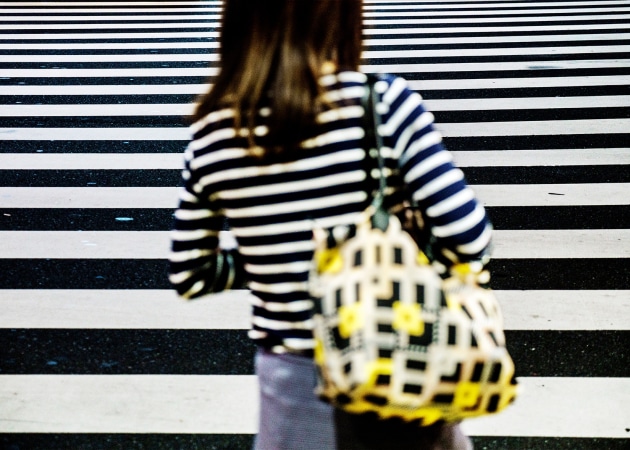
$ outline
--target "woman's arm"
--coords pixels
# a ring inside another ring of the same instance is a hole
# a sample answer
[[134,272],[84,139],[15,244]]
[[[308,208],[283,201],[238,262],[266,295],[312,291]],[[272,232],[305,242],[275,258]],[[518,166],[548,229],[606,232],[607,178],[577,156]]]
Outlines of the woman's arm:
[[421,96],[410,90],[403,79],[393,77],[388,80],[389,86],[381,98],[388,111],[383,117],[384,121],[381,131],[385,139],[392,144],[392,156],[397,159],[401,175],[408,190],[411,203],[419,208],[422,213],[426,229],[431,234],[434,244],[434,256],[447,264],[480,260],[486,255],[491,236],[491,227],[484,208],[477,200],[472,190],[465,182],[463,172],[454,166],[451,154],[444,149],[440,133],[433,126],[433,115],[424,108]]
[[171,247],[169,273],[169,280],[179,295],[184,298],[191,299],[207,294],[229,289],[245,288],[245,275],[240,255],[236,249],[220,249],[219,234],[223,227],[224,217],[214,206],[206,194],[199,194],[195,191],[190,169],[190,161],[186,160],[186,167],[183,172],[184,186],[181,190],[179,206],[175,213],[174,227],[171,236]]

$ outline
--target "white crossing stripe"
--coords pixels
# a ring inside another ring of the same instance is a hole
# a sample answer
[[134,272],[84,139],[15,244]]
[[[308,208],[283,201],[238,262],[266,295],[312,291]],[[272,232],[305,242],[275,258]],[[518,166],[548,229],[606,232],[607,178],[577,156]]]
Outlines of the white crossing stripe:
[[[407,58],[452,57],[497,56],[530,55],[549,55],[550,49],[543,47],[521,47],[517,48],[464,49],[414,50],[363,51],[364,58],[395,58],[400,59]],[[554,47],[553,52],[558,55],[591,54],[596,54],[604,52],[613,53],[623,53],[627,54],[630,50],[630,46],[626,45],[613,45],[609,46],[569,47]]]
[[[416,4],[423,3],[416,0],[396,0],[393,5],[389,5],[388,2],[380,0],[364,0],[366,10],[377,9],[383,11],[401,9],[409,9],[408,3]],[[525,1],[517,2],[519,1],[507,2],[504,0],[487,0],[484,2],[475,3],[475,8],[477,11],[488,8],[498,9],[503,8],[531,7],[533,3]],[[566,7],[593,6],[593,2],[583,1],[565,1],[561,2],[547,1],[538,1],[534,4],[539,8],[548,7],[557,7],[561,6]],[[431,9],[457,9],[462,7],[462,4],[469,4],[470,0],[453,0],[444,4],[437,2],[430,4]],[[597,2],[597,6],[622,5],[627,5],[623,0],[607,0]],[[379,4],[376,6],[370,6],[370,4]]]
[[[428,80],[407,80],[410,88],[421,91],[433,89],[447,90],[456,89],[495,89],[518,88],[555,87],[615,86],[621,86],[630,85],[630,76],[586,76],[582,77],[550,77],[528,78],[486,79]],[[199,95],[204,93],[213,85],[209,84],[191,84],[133,85],[59,85],[49,86],[27,85],[0,86],[0,95],[14,96],[21,95],[62,95],[66,96],[87,95],[145,95],[190,94]]]
[[148,23],[132,23],[128,24],[120,23],[103,23],[93,24],[89,23],[69,24],[42,23],[40,24],[24,24],[20,22],[16,22],[13,24],[4,24],[0,25],[0,31],[5,30],[89,30],[97,29],[99,30],[114,29],[134,30],[145,29],[157,29],[162,30],[171,28],[178,29],[184,28],[191,29],[201,29],[206,30],[216,28],[217,23],[201,22],[189,22],[185,23],[175,22]]
[[[32,40],[83,40],[106,39],[144,39],[177,38],[190,38],[194,39],[211,38],[217,38],[221,35],[219,31],[176,32],[164,30],[147,33],[136,32],[128,33],[119,32],[99,33],[59,33],[51,34],[46,32],[17,34],[3,33],[4,40],[14,40],[21,42]],[[49,44],[41,44],[43,49]],[[59,48],[64,48],[63,44],[59,44]],[[29,44],[19,44],[22,45],[31,45]]]
[[[43,290],[16,289],[12,290],[0,290],[0,328],[71,329],[250,329],[250,292],[238,290],[209,295],[193,301],[180,300],[173,290],[105,290],[65,289]],[[495,294],[501,305],[507,330],[630,330],[630,290],[496,290]]]
[[630,76],[595,76],[573,77],[568,76],[566,77],[552,77],[518,78],[465,79],[447,80],[409,80],[408,85],[413,89],[422,91],[434,89],[494,89],[517,88],[563,87],[609,86],[622,86],[630,84]]
[[[178,188],[172,187],[0,187],[0,207],[7,208],[173,208],[177,207]],[[544,184],[522,185],[472,185],[473,189],[486,206],[560,206],[583,205],[630,205],[630,183],[585,183],[583,184]]]
[[[73,55],[3,55],[3,60],[8,63],[48,62],[59,63],[84,62],[176,62],[191,61],[212,62],[219,61],[219,55],[214,53],[172,54],[161,54],[144,53],[129,55],[111,55],[95,54]],[[521,47],[517,48],[493,48],[485,49],[481,48],[473,49],[407,50],[363,51],[363,57],[367,59],[383,59],[387,58],[398,59],[409,59],[438,57],[442,58],[453,57],[500,56],[528,55],[532,57],[549,54],[549,49],[545,47]],[[627,54],[630,50],[630,45],[612,45],[610,46],[567,47],[554,47],[554,53],[558,55],[591,54],[597,54],[602,52]],[[213,48],[213,45],[199,45],[188,46],[192,48]],[[158,48],[147,45],[145,49]]]
[[496,290],[496,296],[500,303],[504,317],[506,330],[589,330],[593,331],[604,330],[630,330],[630,290],[537,290],[533,291],[515,290]]
[[626,406],[630,400],[630,378],[557,378],[536,377],[534,378],[518,378],[523,387],[523,392],[514,405],[495,417],[484,417],[463,422],[463,430],[471,435],[498,436],[574,437],[588,438],[609,437],[626,439],[628,434],[627,428],[630,421],[630,410]]
[[[367,19],[363,21],[366,26],[407,25],[452,24],[475,23],[505,23],[507,18],[499,17],[495,18],[485,17],[467,17],[463,18],[456,18],[422,19],[411,18],[389,19]],[[536,23],[558,21],[558,16],[538,16],[534,17],[520,17],[510,18],[510,22],[519,22],[523,23],[536,22]],[[569,22],[574,21],[597,20],[597,15],[582,15],[562,16],[561,20]],[[609,20],[626,20],[630,19],[630,14],[611,14],[605,16]]]
[[178,189],[171,187],[133,188],[89,188],[44,187],[40,188],[0,187],[0,207],[7,208],[149,208],[164,208],[173,209],[177,207],[177,201]]
[[543,166],[557,166],[574,165],[578,166],[589,165],[595,166],[602,165],[630,164],[630,148],[591,148],[587,149],[520,150],[470,151],[451,151],[455,162],[460,167],[492,167]]
[[[577,14],[610,13],[614,12],[623,13],[628,12],[630,8],[628,5],[621,5],[616,7],[574,8],[550,9],[533,9],[531,6],[527,9],[500,9],[495,6],[492,10],[487,10],[479,8],[474,12],[468,11],[449,11],[445,8],[439,12],[440,16],[447,17],[453,17],[462,16],[471,17],[471,13],[486,16],[498,15],[507,17],[511,20],[516,19],[508,16],[517,15],[536,15],[540,17],[549,16],[560,13],[567,14]],[[373,12],[367,11],[363,16],[372,18],[381,17],[396,17],[400,18],[423,17],[427,17],[427,11],[418,10],[420,11],[383,11]],[[517,20],[521,20],[520,16]]]
[[[94,169],[107,170],[111,169],[126,170],[151,169],[182,169],[184,158],[182,153],[84,153],[48,154],[43,153],[0,153],[0,170],[81,170]],[[479,167],[556,166],[613,165],[630,164],[630,148],[592,148],[586,149],[511,150],[451,151],[458,167]]]
[[[256,376],[174,375],[0,375],[0,397],[3,407],[0,411],[0,433],[189,433],[252,434],[258,431],[256,420],[259,407]],[[604,437],[625,438],[630,413],[627,407],[630,401],[630,379],[613,378],[525,377],[519,379],[524,391],[516,402],[499,415],[465,421],[464,428],[469,435],[563,437]],[[575,414],[585,408],[589,414]]]
[[191,137],[189,130],[184,127],[174,127],[164,128],[160,127],[150,128],[135,127],[123,128],[46,128],[16,127],[18,128],[0,128],[0,141],[5,140],[20,141],[24,140],[29,141],[53,141],[57,140],[78,141],[96,141],[100,140],[113,141],[172,141],[177,140],[188,141]]
[[184,161],[183,153],[77,153],[55,154],[37,153],[15,154],[0,154],[0,169],[5,170],[18,170],[23,169],[38,170],[74,170],[97,169],[101,170],[116,169],[132,170],[145,169],[182,169]]
[[[630,63],[630,59],[625,58],[621,59],[573,60],[569,59],[548,61],[532,59],[532,61],[498,62],[468,63],[446,63],[424,64],[419,63],[403,64],[380,64],[376,65],[366,64],[361,66],[362,70],[369,73],[420,73],[453,72],[504,71],[514,71],[519,70],[526,71],[537,70],[582,69],[605,68],[627,68]],[[30,69],[34,70],[55,70],[53,69]],[[3,73],[10,72],[9,68]],[[80,69],[83,71],[88,69]]]
[[[366,73],[424,73],[490,71],[525,71],[547,69],[561,69],[626,68],[630,63],[630,59],[618,59],[574,60],[569,59],[549,61],[533,59],[529,61],[465,63],[405,64],[381,64],[377,65],[365,64],[359,68]],[[1,77],[6,78],[39,77],[64,78],[89,77],[151,77],[160,76],[164,77],[175,76],[182,76],[184,72],[179,68],[136,68],[132,69],[120,68],[113,69],[109,68],[88,69],[80,68],[69,71],[66,69],[40,68],[38,69],[3,69]],[[194,77],[206,77],[218,74],[218,69],[212,68],[185,68],[185,76]]]
[[[40,8],[21,9],[12,7],[9,11],[13,14],[39,14],[43,15],[52,13],[57,14],[96,14],[105,12],[110,14],[117,13],[125,13],[129,14],[142,13],[163,13],[165,8],[98,8],[105,5],[95,4],[93,8],[86,9],[78,8],[69,9],[67,8],[56,8],[52,9]],[[181,8],[173,7],[167,10],[172,13],[183,13],[190,12],[205,13],[209,12],[216,13],[221,13],[222,7],[208,8],[210,7],[198,7]],[[171,2],[174,5],[184,6],[185,2],[175,3]],[[166,5],[170,2],[161,2]],[[106,3],[111,5],[111,2]]]
[[[558,33],[558,25],[528,25],[520,24],[517,26],[483,26],[482,23],[477,26],[424,27],[413,28],[411,27],[389,28],[385,29],[378,27],[370,28],[366,28],[363,32],[365,36],[384,35],[396,36],[401,35],[426,34],[466,33],[479,34],[485,33],[520,32],[526,33],[545,32],[550,32]],[[573,31],[617,30],[626,30],[630,28],[627,23],[611,23],[603,24],[593,23],[579,24],[566,23],[562,25],[562,32]]]
[[[172,85],[168,84],[156,85],[66,85],[44,86],[30,85],[8,86],[0,86],[0,95],[62,95],[66,96],[87,95],[93,96],[98,95],[114,95],[118,96],[129,95],[148,95],[190,94],[199,95],[205,93],[209,88],[210,84],[194,84],[182,84]],[[600,81],[605,85],[607,81],[613,82],[618,79],[606,77]]]
[[[484,27],[485,24],[506,22],[504,19],[486,20],[480,19],[476,20],[451,20],[424,22],[417,20],[366,20],[366,25],[389,25],[394,24],[399,25],[435,25],[435,27],[425,26],[417,28],[406,27],[383,29],[379,27],[365,29],[365,35],[386,34],[451,33],[460,33],[467,32],[480,33],[490,31],[494,32],[511,31],[521,31],[525,32],[538,31],[558,31],[558,25],[525,25],[534,21],[544,24],[544,20],[521,21],[522,23],[515,27],[496,26],[492,27]],[[215,28],[218,23],[198,22],[133,23],[129,24],[119,23],[104,23],[92,24],[88,23],[58,24],[53,23],[27,24],[16,22],[12,24],[0,24],[0,30],[61,30],[97,29],[101,30],[110,29],[127,30],[158,29],[163,32],[169,29],[195,29],[200,28],[206,30]],[[628,29],[627,24],[619,23],[599,24],[594,22],[585,24],[574,24],[568,23],[562,26],[562,31],[577,30],[583,30]],[[440,23],[461,24],[476,23],[480,26],[440,27]],[[584,16],[562,17],[562,20],[579,21],[584,21]],[[611,19],[621,19],[617,16],[607,16]],[[548,21],[554,18],[547,18]]]
[[[159,5],[164,6],[169,6],[173,5],[178,6],[188,5],[197,6],[208,5],[212,6],[213,5],[219,6],[223,3],[219,0],[179,1],[164,1],[160,0]],[[159,3],[148,1],[108,1],[105,3],[109,6],[145,6],[149,4],[157,4]],[[0,6],[29,7],[33,6],[38,7],[42,7],[42,2],[32,2],[12,1],[10,2],[0,2]],[[73,7],[76,6],[89,6],[93,7],[95,6],[94,2],[64,1],[63,6]]]
[[[166,231],[0,231],[0,258],[27,259],[56,258],[69,259],[167,259],[170,247],[170,232]],[[493,235],[493,243],[492,256],[497,259],[548,258],[584,258],[588,259],[607,258],[630,258],[630,229],[595,230],[577,229],[575,230],[494,230]]]
[[[630,119],[586,119],[582,120],[568,120],[504,122],[450,123],[439,123],[435,125],[445,137],[479,136],[557,135],[586,134],[620,134],[627,133],[630,128]],[[186,140],[190,138],[190,131],[184,127],[161,128],[163,127],[146,128],[24,128],[0,128],[0,140],[71,140],[87,141],[94,140],[133,141],[150,140]]]
[[[630,107],[630,96],[620,95],[616,96],[548,97],[472,99],[426,100],[426,105],[428,109],[435,112],[442,111],[469,111],[475,109],[479,111],[490,110],[554,109],[567,108],[579,109],[586,108]],[[181,116],[193,114],[195,105],[189,103],[181,104],[158,103],[154,104],[85,104],[81,105],[71,104],[49,105],[4,105],[0,113],[0,117],[61,117],[84,116],[96,117],[105,116],[159,116],[164,115]]]
[[[129,21],[140,20],[148,22],[156,22],[172,20],[214,20],[218,21],[220,18],[220,14],[204,14],[194,15],[139,15],[117,16],[99,15],[77,16],[72,15],[64,16],[50,16],[42,15],[37,17],[38,22],[72,22],[91,21]],[[3,16],[2,20],[8,22],[33,22],[33,16]],[[216,26],[219,22],[208,22],[205,26]]]
[[486,206],[558,206],[581,205],[587,206],[602,205],[630,205],[630,199],[630,183],[602,183],[600,184],[547,184],[525,185],[473,185],[473,189]]
[[[421,45],[426,46],[444,44],[479,44],[517,42],[555,42],[623,40],[628,38],[630,34],[626,33],[590,33],[588,34],[566,34],[522,36],[486,36],[464,37],[451,37],[445,38],[433,37],[402,39],[365,39],[363,43],[367,46],[382,45],[390,46],[399,45]],[[51,34],[37,33],[3,34],[2,39],[12,39],[26,41],[33,39],[42,40],[76,40],[87,41],[95,39],[137,39],[192,38],[196,39],[207,38],[219,38],[219,31],[182,32],[172,31],[168,32],[144,33],[139,32],[123,33],[59,33]],[[59,44],[36,44],[38,49],[52,48],[48,45],[53,45],[56,50],[68,50],[67,43],[57,43]],[[195,49],[197,42],[188,42],[184,43],[172,42],[171,45],[178,45],[170,48],[179,48],[182,44],[186,45],[190,44]],[[491,29],[480,27],[469,30],[474,32],[491,31],[497,31],[496,27]],[[40,61],[43,55],[31,56],[32,61]],[[26,48],[21,46],[31,44],[13,44],[13,49]],[[215,48],[215,42],[207,42],[208,48]],[[147,43],[143,43],[142,48],[149,48]],[[445,30],[431,30],[434,33]],[[167,48],[168,44],[162,44]]]
[[251,309],[249,298],[251,294],[245,290],[237,290],[210,295],[202,299],[191,301],[186,301],[178,298],[174,290],[148,290],[0,290],[0,328],[122,329],[249,329],[251,321],[250,317]]
[[[82,43],[54,44],[0,44],[0,50],[85,50],[92,51],[96,50],[129,49],[138,49],[138,43],[132,42],[130,43]],[[78,61],[97,60],[107,55],[92,55],[84,54],[73,57],[66,55],[13,55],[11,54],[6,56],[12,61],[20,62],[37,61],[66,61]],[[154,49],[179,49],[184,48],[188,49],[192,48],[201,49],[219,49],[219,42],[153,42],[141,44],[143,50]],[[115,55],[119,57],[127,57],[127,55]],[[165,59],[170,55],[164,54]]]
[[229,433],[255,433],[257,429],[258,406],[257,381],[256,376],[180,375],[0,375],[0,433]]
[[630,129],[630,119],[593,119],[571,120],[530,121],[514,122],[488,122],[466,123],[439,123],[435,126],[447,137],[475,136],[520,136],[543,135],[604,134],[626,134]]

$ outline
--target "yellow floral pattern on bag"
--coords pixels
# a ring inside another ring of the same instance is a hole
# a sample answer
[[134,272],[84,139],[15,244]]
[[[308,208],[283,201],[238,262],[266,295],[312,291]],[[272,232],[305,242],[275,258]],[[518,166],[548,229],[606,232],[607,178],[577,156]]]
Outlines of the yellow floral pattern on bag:
[[[395,217],[391,216],[386,232],[372,227],[369,220],[357,225],[355,234],[328,250],[324,241],[317,242],[311,284],[311,295],[315,303],[315,359],[319,373],[318,392],[324,398],[349,412],[358,413],[372,411],[384,418],[398,417],[427,426],[439,420],[452,421],[498,412],[510,404],[518,393],[513,363],[505,347],[502,317],[498,303],[491,291],[479,287],[477,281],[485,276],[474,263],[456,266],[453,276],[444,281],[428,263],[426,258]],[[326,233],[317,233],[323,240]]]

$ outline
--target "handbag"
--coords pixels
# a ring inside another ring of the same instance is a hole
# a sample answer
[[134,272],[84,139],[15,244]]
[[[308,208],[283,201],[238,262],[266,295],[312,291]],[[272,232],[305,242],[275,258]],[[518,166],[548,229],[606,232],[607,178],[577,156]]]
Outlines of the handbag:
[[365,131],[371,141],[367,151],[377,159],[380,172],[378,189],[371,204],[354,225],[327,229],[314,229],[316,247],[309,288],[314,304],[315,361],[318,374],[316,393],[324,400],[350,413],[376,413],[381,419],[398,418],[428,426],[438,421],[456,422],[466,418],[499,412],[512,402],[518,393],[513,362],[505,346],[502,315],[497,301],[491,290],[480,286],[480,282],[487,282],[482,263],[459,264],[452,268],[448,276],[442,277],[397,217],[383,208],[386,184],[381,153],[382,141],[377,131],[380,119],[375,107],[378,95],[374,88],[375,78],[369,78],[365,114],[372,121]]

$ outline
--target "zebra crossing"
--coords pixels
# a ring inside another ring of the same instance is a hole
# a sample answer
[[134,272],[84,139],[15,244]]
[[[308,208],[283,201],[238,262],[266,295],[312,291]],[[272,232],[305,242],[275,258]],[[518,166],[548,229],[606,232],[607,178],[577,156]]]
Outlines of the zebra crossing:
[[[189,137],[185,120],[196,95],[205,91],[218,69],[216,51],[221,1],[106,1],[0,2],[0,366],[0,447],[8,449],[248,449],[256,432],[257,403],[252,346],[245,335],[249,324],[248,293],[236,290],[188,304],[175,298],[167,281],[165,259],[183,152]],[[365,0],[365,39],[363,71],[402,74],[423,95],[459,166],[488,210],[496,230],[491,282],[504,309],[507,339],[524,392],[514,405],[498,416],[467,421],[463,425],[479,449],[626,449],[630,440],[630,265],[630,2],[626,0],[394,0]]]

